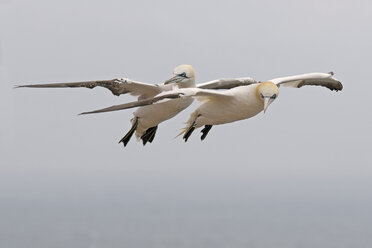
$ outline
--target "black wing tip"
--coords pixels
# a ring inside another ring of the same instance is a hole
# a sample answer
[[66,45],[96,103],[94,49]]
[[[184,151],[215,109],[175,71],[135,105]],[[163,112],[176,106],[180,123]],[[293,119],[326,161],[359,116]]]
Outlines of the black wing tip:
[[333,87],[329,87],[329,89],[336,91],[336,92],[341,91],[343,90],[343,86],[341,82],[339,81],[337,81],[337,85],[336,85]]
[[304,86],[320,86],[325,87],[332,91],[341,91],[343,88],[343,86],[341,82],[339,81],[335,82],[326,84],[307,84],[302,82],[297,85],[297,88],[300,88]]
[[47,85],[49,84],[28,84],[24,85],[14,85],[13,88],[51,88]]
[[95,113],[95,111],[92,111],[88,112],[83,112],[78,114],[78,116],[84,115],[91,114]]
[[103,113],[100,111],[92,111],[88,112],[83,112],[77,115],[80,115],[78,116],[83,115],[94,114],[99,113]]
[[[341,82],[339,81],[337,81],[337,85],[331,88],[330,86],[330,89],[332,90],[333,92],[333,90],[337,92],[343,90],[343,86]],[[333,76],[336,74],[332,71],[331,70],[328,74],[332,76]]]

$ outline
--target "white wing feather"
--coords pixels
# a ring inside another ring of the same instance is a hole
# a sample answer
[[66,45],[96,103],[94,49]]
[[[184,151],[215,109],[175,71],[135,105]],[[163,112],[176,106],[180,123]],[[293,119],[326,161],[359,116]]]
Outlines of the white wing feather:
[[257,81],[252,78],[248,77],[244,78],[238,78],[220,79],[214,80],[199,84],[195,87],[202,89],[229,89],[234,88],[240,86],[244,86],[258,83]]
[[328,73],[310,73],[292,76],[276,78],[274,79],[268,80],[278,85],[278,87],[280,86],[300,88],[303,86],[310,85],[327,87],[328,89],[337,91],[342,90],[343,86],[342,86],[341,82],[334,78],[332,72]]
[[110,107],[105,108],[82,113],[79,115],[88,114],[99,113],[115,111],[144,106],[163,102],[178,98],[191,97],[199,99],[197,100],[203,101],[206,99],[210,99],[214,98],[217,99],[221,99],[230,97],[230,95],[223,92],[219,92],[212,90],[207,90],[195,88],[181,88],[183,89],[178,89],[165,92],[166,91],[162,92],[154,97],[149,98],[140,100],[118,105],[114,105]]

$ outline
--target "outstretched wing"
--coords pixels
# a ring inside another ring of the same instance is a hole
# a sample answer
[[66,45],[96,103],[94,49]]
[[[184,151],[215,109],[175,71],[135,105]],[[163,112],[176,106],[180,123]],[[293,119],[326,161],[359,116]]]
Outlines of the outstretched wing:
[[325,87],[331,90],[339,91],[343,89],[343,86],[340,81],[339,81],[333,77],[334,73],[330,72],[331,73],[311,73],[292,76],[277,78],[267,81],[271,81],[279,86],[286,86],[291,87],[300,88],[307,85],[320,86],[321,86]]
[[204,83],[199,84],[198,83],[197,88],[204,89],[229,89],[240,86],[244,86],[258,83],[257,81],[249,77],[245,78],[238,78],[224,79],[220,79],[214,80]]
[[72,88],[83,87],[87,88],[92,89],[98,86],[106,88],[111,91],[114,95],[119,96],[119,95],[128,93],[134,96],[138,96],[140,100],[151,97],[157,95],[162,90],[156,85],[148,84],[134,81],[126,78],[120,79],[105,80],[89,81],[82,82],[60,83],[43,84],[39,84],[19,85],[14,87],[21,88],[25,87],[30,88]]
[[89,114],[98,113],[108,112],[122,110],[137,107],[149,105],[153,104],[165,99],[171,99],[180,98],[182,94],[183,93],[174,93],[170,94],[162,95],[161,96],[145,99],[127,103],[124,104],[114,105],[113,106],[97,110],[86,112],[80,113],[79,115]]
[[212,90],[206,90],[195,88],[183,88],[181,89],[177,89],[172,91],[164,92],[154,97],[118,105],[113,105],[113,106],[97,110],[82,113],[79,115],[98,113],[108,112],[121,110],[154,104],[159,103],[164,100],[168,100],[173,99],[187,97],[193,97],[198,99],[213,98],[225,98],[230,96],[225,93]]

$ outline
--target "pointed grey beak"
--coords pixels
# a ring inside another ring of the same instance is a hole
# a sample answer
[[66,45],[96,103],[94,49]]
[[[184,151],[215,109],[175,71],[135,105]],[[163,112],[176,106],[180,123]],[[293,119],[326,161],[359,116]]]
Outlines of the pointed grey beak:
[[163,83],[165,84],[163,85],[166,85],[172,83],[176,83],[184,79],[185,78],[178,75],[176,75],[172,77]]
[[264,100],[264,113],[265,113],[268,107],[268,106],[275,100],[269,97],[265,97]]

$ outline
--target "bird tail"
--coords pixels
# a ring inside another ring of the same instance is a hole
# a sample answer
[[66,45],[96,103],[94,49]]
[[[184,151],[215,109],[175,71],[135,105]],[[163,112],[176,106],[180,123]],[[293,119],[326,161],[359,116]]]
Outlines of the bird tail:
[[142,142],[143,140],[143,145],[146,145],[147,142],[152,143],[153,140],[155,136],[158,126],[153,126],[155,127],[152,127],[146,130],[146,132],[141,136]]
[[195,129],[196,125],[196,119],[202,115],[197,112],[198,111],[194,111],[191,115],[188,121],[185,123],[186,125],[182,130],[175,138],[176,138],[179,136],[184,135],[183,138],[185,141],[186,142],[192,133]]
[[185,127],[180,130],[182,130],[177,136],[173,137],[176,138],[182,135],[187,132],[187,130],[190,128],[186,126],[187,127]]
[[126,146],[134,133],[138,125],[138,118],[137,116],[133,124],[131,129],[128,132],[119,142],[120,143],[122,142],[124,145],[125,148]]

